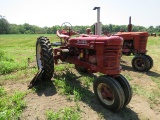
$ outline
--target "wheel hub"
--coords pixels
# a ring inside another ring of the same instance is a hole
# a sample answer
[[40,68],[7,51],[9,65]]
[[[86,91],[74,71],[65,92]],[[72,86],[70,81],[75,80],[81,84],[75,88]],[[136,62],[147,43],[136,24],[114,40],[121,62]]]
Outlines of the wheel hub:
[[43,54],[40,44],[37,46],[37,58],[38,68],[40,69],[41,68],[42,70],[43,66],[43,62],[42,58]]
[[142,68],[144,67],[144,61],[140,59],[139,59],[135,62],[137,63],[137,67]]
[[103,99],[106,99],[113,100],[113,96],[112,93],[107,86],[103,85],[101,88],[101,92]]
[[104,83],[100,83],[97,88],[97,91],[100,99],[106,104],[110,105],[114,103],[114,95],[110,88],[105,84]]

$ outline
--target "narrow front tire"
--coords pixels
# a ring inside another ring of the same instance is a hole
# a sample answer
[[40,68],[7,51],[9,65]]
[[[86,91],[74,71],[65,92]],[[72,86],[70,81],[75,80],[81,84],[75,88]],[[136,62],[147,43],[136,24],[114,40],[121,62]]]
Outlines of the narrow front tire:
[[117,111],[123,108],[124,104],[125,98],[124,92],[122,88],[118,82],[112,78],[107,76],[100,76],[95,79],[93,87],[95,95],[98,100],[103,106],[112,111]]

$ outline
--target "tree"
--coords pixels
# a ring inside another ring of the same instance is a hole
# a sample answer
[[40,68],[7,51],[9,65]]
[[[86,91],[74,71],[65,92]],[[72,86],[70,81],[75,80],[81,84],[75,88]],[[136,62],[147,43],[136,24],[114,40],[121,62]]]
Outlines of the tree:
[[153,33],[154,31],[154,27],[153,26],[149,26],[148,31],[149,33]]
[[160,32],[160,24],[159,26],[156,26],[155,30],[156,28],[156,32]]
[[5,16],[0,15],[0,34],[8,34],[9,32],[9,22],[3,17]]
[[10,24],[10,34],[20,34],[19,27],[18,25],[14,24]]

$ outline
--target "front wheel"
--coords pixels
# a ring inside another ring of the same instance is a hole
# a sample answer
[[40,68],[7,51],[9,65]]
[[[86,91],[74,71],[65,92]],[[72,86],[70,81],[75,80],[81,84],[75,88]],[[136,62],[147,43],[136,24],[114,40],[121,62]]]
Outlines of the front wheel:
[[116,80],[121,86],[123,90],[125,95],[125,100],[124,105],[125,107],[128,103],[129,105],[130,100],[131,102],[132,94],[133,94],[132,89],[129,83],[126,78],[122,75],[120,74],[119,76],[115,78]]
[[36,57],[38,69],[43,69],[44,71],[43,75],[42,76],[43,78],[41,79],[47,80],[51,80],[51,79],[53,76],[54,69],[54,65],[53,52],[52,52],[53,50],[51,46],[50,42],[47,38],[42,36],[42,37],[37,38],[36,47]]
[[117,111],[123,108],[124,104],[125,98],[124,92],[122,88],[118,82],[112,78],[107,76],[100,76],[95,79],[93,87],[95,95],[98,100],[103,106],[112,111]]

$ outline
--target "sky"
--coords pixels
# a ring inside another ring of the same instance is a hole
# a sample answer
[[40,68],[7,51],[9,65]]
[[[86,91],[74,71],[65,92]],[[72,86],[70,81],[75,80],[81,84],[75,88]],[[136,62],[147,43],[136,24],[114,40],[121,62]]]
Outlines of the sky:
[[100,21],[104,24],[124,25],[128,25],[129,21],[129,16],[133,17],[132,18],[132,24],[147,27],[152,26],[156,27],[156,26],[160,25],[160,13],[157,11],[160,11],[160,0],[0,0],[0,15],[4,16],[4,18],[8,20],[9,23],[20,24],[28,23],[28,24],[37,26],[42,27],[46,26],[49,27],[56,25],[60,25],[65,22],[70,22],[73,26],[78,25],[92,25],[97,22],[97,11],[92,9],[95,7],[100,7]]

